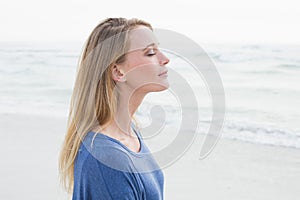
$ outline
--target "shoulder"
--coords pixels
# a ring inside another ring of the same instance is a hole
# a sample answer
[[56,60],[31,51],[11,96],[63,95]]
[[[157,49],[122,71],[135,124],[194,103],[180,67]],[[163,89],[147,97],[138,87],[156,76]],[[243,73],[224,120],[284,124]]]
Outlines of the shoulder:
[[[139,194],[141,187],[141,183],[137,174],[127,172],[131,165],[128,164],[128,160],[124,154],[116,153],[110,149],[108,150],[101,148],[102,152],[101,154],[90,153],[87,148],[82,144],[80,148],[81,150],[79,156],[82,161],[75,163],[74,174],[74,188],[73,193],[74,199],[82,200],[93,199],[140,199]],[[108,162],[106,159],[114,160],[112,155],[117,155],[120,157],[112,163]],[[117,165],[119,165],[118,169],[113,168]],[[122,168],[120,171],[120,166],[124,166]]]
[[80,147],[80,150],[84,151],[87,155],[89,160],[93,160],[97,162],[99,166],[104,166],[121,171],[128,172],[132,172],[134,171],[134,167],[132,158],[120,145],[115,142],[110,140],[103,135],[101,134],[96,134],[96,136],[94,132],[89,132],[86,136],[82,143]]

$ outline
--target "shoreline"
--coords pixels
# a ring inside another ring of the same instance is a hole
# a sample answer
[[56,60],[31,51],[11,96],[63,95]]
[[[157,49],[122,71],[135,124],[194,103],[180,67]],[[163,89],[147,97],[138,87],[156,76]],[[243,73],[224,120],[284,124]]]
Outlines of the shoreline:
[[[270,199],[298,199],[300,195],[298,187],[300,183],[300,149],[263,145],[221,138],[212,151],[205,159],[199,160],[200,149],[204,135],[198,135],[195,141],[183,156],[169,167],[163,169],[165,176],[165,199],[222,199],[249,199],[254,200],[261,199],[265,200]],[[5,161],[1,166],[1,179],[0,184],[3,189],[0,193],[0,198],[13,200],[25,197],[29,199],[67,199],[66,195],[59,186],[58,177],[58,155],[66,128],[67,118],[40,116],[21,114],[0,114],[1,132],[1,155]]]

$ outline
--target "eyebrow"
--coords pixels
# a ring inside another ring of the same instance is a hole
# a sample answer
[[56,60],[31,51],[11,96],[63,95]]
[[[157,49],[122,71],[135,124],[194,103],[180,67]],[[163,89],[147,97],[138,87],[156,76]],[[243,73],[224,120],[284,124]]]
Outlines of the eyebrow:
[[[148,47],[156,45],[154,44],[156,43],[152,43],[148,45],[142,50],[145,51]],[[159,45],[159,43],[156,44]]]

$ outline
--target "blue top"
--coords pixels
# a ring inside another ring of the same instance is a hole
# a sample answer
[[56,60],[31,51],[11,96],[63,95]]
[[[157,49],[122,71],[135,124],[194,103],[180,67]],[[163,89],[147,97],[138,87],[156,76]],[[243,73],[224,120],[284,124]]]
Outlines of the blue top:
[[88,132],[80,146],[74,165],[74,186],[72,200],[162,200],[164,196],[163,190],[164,186],[164,177],[163,173],[152,156],[149,150],[145,144],[139,132],[133,129],[139,140],[140,144],[140,152],[134,152],[117,140],[101,133]]

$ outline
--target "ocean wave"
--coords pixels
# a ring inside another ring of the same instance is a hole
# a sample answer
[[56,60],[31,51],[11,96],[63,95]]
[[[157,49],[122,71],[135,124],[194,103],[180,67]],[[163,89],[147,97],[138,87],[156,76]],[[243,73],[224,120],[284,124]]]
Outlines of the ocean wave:
[[228,54],[221,54],[223,53],[212,55],[212,57],[209,53],[209,55],[214,61],[222,63],[252,63],[250,62],[256,63],[267,62],[271,61],[282,62],[291,62],[300,63],[300,59],[298,58],[286,56],[282,56],[266,55],[262,54],[264,53],[260,53],[257,55],[251,55],[251,53],[247,54],[245,54],[245,52],[235,52]]
[[300,70],[300,65],[292,64],[279,64],[281,65],[277,65],[276,67],[284,69],[293,70]]
[[279,70],[273,69],[275,70],[270,69],[268,70],[257,70],[249,71],[251,70],[245,71],[240,71],[240,73],[247,74],[269,74],[267,75],[276,74],[280,74],[285,73]]
[[254,143],[277,146],[288,147],[300,149],[300,131],[291,130],[275,127],[269,125],[263,124],[250,124],[243,122],[226,122],[223,130],[224,132],[223,137],[227,138],[244,141]]
[[36,73],[30,68],[28,66],[27,68],[15,70],[9,69],[11,68],[5,69],[0,70],[0,74],[5,75],[10,75],[8,76],[15,75],[32,75]]

